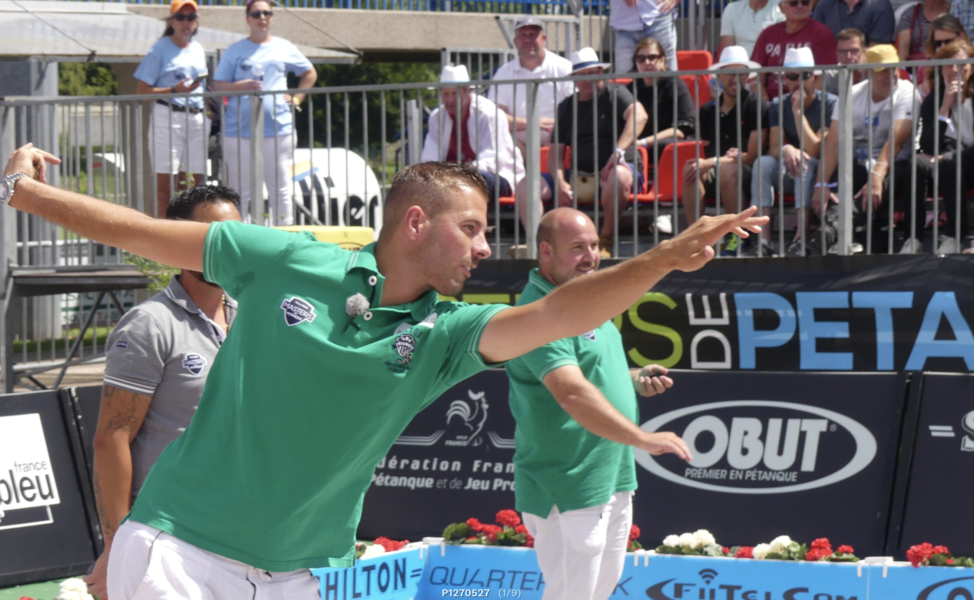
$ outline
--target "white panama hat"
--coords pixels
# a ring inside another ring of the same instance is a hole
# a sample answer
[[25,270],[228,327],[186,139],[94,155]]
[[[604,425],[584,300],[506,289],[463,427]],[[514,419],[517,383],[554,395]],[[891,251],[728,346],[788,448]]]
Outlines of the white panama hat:
[[448,65],[443,67],[439,81],[442,83],[469,83],[470,81],[468,72],[465,65],[450,66]]

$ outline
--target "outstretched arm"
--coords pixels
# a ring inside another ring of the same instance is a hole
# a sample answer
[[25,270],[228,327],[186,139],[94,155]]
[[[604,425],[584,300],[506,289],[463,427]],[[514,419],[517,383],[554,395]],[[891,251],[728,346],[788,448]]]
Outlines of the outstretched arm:
[[11,154],[4,175],[20,172],[38,172],[38,181],[25,177],[17,181],[11,203],[13,208],[41,217],[89,239],[112,246],[169,266],[196,271],[203,271],[203,252],[208,225],[203,223],[154,219],[135,210],[46,185],[46,163],[58,164],[60,159],[29,144]]
[[716,217],[702,217],[680,235],[636,257],[595,273],[574,279],[560,286],[540,300],[501,311],[488,323],[481,337],[479,351],[486,362],[494,363],[509,360],[558,339],[577,336],[596,328],[629,308],[665,276],[674,270],[693,271],[703,267],[714,255],[713,246],[728,233],[733,232],[746,239],[748,231],[759,233],[768,216],[754,217],[756,207],[752,207],[739,214],[727,214]]

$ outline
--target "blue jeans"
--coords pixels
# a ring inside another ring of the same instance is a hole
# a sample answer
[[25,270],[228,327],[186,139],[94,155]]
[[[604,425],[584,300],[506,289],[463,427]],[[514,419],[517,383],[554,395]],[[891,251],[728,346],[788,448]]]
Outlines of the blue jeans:
[[633,57],[636,47],[641,40],[648,37],[652,37],[659,41],[666,56],[668,71],[678,71],[676,52],[676,35],[673,17],[673,12],[656,18],[652,24],[644,27],[641,31],[623,31],[615,30],[614,67],[615,72],[622,73],[633,70]]
[[[779,181],[779,163],[776,156],[764,155],[759,158],[760,166],[757,161],[752,167],[751,196],[753,205],[759,205],[763,207],[771,207],[774,203],[774,193]],[[789,174],[785,173],[784,178],[784,194],[795,195],[795,206],[799,208],[810,207],[810,202],[816,181],[818,159],[810,158],[805,163],[804,194],[801,194],[795,189],[801,182],[792,178]]]

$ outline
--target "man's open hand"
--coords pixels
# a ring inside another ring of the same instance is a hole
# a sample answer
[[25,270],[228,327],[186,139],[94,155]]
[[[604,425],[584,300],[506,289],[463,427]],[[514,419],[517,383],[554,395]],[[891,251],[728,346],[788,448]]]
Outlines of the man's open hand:
[[665,253],[673,262],[673,269],[688,272],[702,268],[714,255],[713,246],[729,233],[734,233],[743,238],[748,238],[750,233],[760,233],[762,225],[768,223],[769,216],[754,216],[758,206],[753,206],[737,214],[727,214],[714,217],[703,216],[681,234],[666,243]]
[[47,163],[56,165],[61,163],[60,159],[49,153],[38,148],[35,148],[32,143],[28,143],[17,150],[9,157],[4,176],[19,172],[27,173],[36,179],[47,184],[46,171],[47,173]]
[[693,458],[687,445],[680,437],[671,432],[646,433],[644,439],[637,447],[647,452],[652,455],[657,456],[668,453],[673,453],[689,463]]

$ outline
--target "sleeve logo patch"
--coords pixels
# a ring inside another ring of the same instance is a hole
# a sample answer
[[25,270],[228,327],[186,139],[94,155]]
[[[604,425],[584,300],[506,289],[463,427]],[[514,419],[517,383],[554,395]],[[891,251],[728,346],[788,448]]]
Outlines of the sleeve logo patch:
[[596,331],[598,330],[593,330],[591,331],[586,333],[581,336],[593,342],[595,342],[597,338]]
[[200,375],[207,362],[206,358],[196,353],[187,353],[182,360],[182,367],[186,369],[191,373],[196,376]]
[[120,341],[115,344],[115,347],[122,348],[127,348],[128,346],[128,342],[126,341]]
[[285,321],[288,326],[295,326],[305,322],[312,323],[316,317],[314,306],[304,300],[296,297],[292,297],[283,301],[280,308],[284,311],[284,315]]

